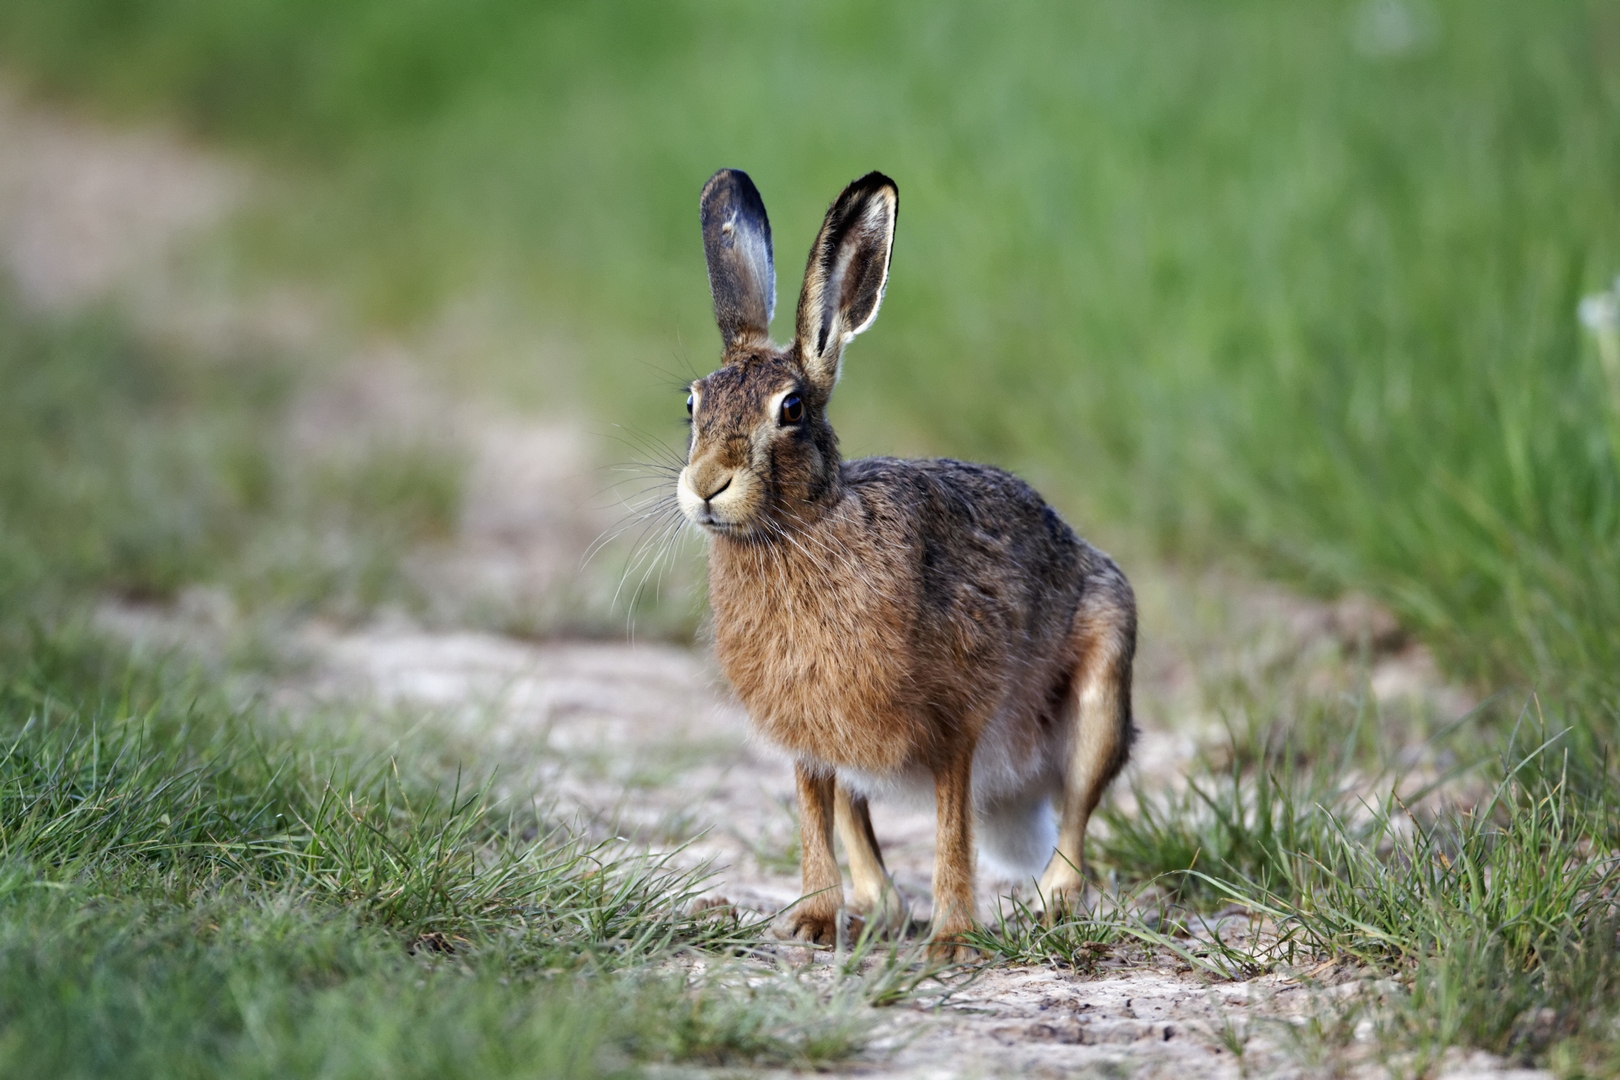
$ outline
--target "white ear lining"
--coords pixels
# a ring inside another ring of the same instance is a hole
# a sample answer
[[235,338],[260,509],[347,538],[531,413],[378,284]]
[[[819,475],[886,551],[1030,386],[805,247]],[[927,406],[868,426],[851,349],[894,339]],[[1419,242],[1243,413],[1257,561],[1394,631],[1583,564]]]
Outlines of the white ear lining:
[[[878,314],[887,285],[895,224],[894,203],[892,192],[886,189],[877,193],[862,211],[860,231],[883,234],[884,240],[884,261],[876,298],[866,318],[858,326],[842,328],[837,345],[840,350],[872,325]],[[856,250],[854,246],[846,244],[839,252],[834,266],[822,286],[821,305],[829,320],[839,319],[838,298],[842,292],[842,284]]]
[[[822,304],[825,318],[829,323],[840,319],[839,298],[842,292],[843,282],[854,255],[854,248],[847,245],[838,252],[836,260],[823,286]],[[836,346],[841,349],[853,339],[854,334],[845,329],[840,332]]]
[[738,230],[736,226],[737,216],[735,211],[724,227],[733,237],[733,242],[743,253],[748,263],[757,273],[762,275],[761,282],[765,296],[765,321],[768,326],[773,317],[776,304],[776,285],[772,254],[762,235],[751,229]]
[[881,231],[884,237],[884,260],[881,277],[871,312],[860,325],[845,331],[842,343],[846,345],[872,325],[876,318],[885,293],[889,274],[889,264],[892,254],[896,218],[893,194],[889,189],[883,189],[869,204],[863,216],[865,223],[877,231]]

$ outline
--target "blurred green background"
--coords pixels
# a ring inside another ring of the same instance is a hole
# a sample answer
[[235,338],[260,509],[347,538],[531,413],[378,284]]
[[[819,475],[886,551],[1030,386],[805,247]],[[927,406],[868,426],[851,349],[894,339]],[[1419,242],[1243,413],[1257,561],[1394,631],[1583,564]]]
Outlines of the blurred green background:
[[804,253],[826,205],[848,179],[877,167],[899,180],[903,210],[884,315],[851,352],[834,413],[849,452],[941,453],[1019,469],[1080,520],[1153,538],[1162,556],[1245,560],[1318,591],[1361,588],[1388,602],[1462,676],[1485,688],[1526,683],[1579,700],[1600,729],[1614,723],[1620,664],[1620,413],[1576,306],[1620,274],[1620,4],[1595,0],[1419,0],[1023,3],[535,3],[524,0],[11,0],[0,8],[0,64],[30,91],[115,120],[159,118],[260,165],[275,178],[233,228],[235,251],[255,275],[312,282],[367,324],[410,334],[473,296],[521,334],[567,342],[566,363],[477,362],[448,376],[536,411],[569,409],[679,440],[680,383],[716,357],[696,215],[698,187],[720,165],[748,169],[771,209],[781,272],[778,335],[787,333]]

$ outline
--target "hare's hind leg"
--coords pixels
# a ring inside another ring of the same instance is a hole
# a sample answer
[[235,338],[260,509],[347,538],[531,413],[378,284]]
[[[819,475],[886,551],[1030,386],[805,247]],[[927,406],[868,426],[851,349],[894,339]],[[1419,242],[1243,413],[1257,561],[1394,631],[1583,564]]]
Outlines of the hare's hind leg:
[[1057,848],[1038,885],[1049,912],[1059,910],[1077,900],[1083,889],[1084,842],[1087,823],[1108,783],[1117,775],[1127,759],[1134,731],[1131,715],[1131,681],[1136,632],[1135,598],[1123,575],[1111,564],[1089,580],[1071,632],[1074,663],[1066,718],[1070,726]]
[[850,791],[840,782],[836,788],[835,817],[837,834],[845,849],[849,861],[853,886],[852,911],[884,927],[899,926],[904,913],[901,899],[887,871],[872,826],[866,797]]

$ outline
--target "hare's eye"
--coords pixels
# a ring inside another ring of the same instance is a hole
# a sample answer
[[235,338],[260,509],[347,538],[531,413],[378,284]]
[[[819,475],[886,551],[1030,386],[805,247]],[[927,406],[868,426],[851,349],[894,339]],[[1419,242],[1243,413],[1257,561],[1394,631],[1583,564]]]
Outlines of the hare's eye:
[[783,399],[780,409],[781,422],[787,424],[798,423],[804,416],[804,406],[800,397],[796,395],[789,395]]
[[686,410],[689,416],[693,415],[694,405],[694,396],[690,393],[685,400]]

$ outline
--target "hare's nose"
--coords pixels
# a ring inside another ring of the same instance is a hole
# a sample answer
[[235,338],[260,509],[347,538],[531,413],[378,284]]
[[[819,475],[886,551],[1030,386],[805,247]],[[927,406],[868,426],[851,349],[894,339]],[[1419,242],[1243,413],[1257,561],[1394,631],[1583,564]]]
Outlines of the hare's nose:
[[727,489],[731,484],[734,474],[727,474],[714,489],[706,494],[701,495],[702,500],[706,503]]

